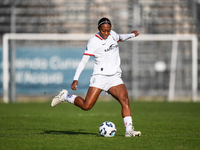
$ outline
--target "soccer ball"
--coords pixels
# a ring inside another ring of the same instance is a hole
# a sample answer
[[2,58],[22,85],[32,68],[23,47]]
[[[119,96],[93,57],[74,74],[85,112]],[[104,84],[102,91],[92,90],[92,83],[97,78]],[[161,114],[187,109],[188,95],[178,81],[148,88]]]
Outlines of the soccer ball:
[[106,121],[102,123],[99,128],[99,132],[101,136],[107,137],[111,137],[115,136],[117,130],[115,124],[109,121]]

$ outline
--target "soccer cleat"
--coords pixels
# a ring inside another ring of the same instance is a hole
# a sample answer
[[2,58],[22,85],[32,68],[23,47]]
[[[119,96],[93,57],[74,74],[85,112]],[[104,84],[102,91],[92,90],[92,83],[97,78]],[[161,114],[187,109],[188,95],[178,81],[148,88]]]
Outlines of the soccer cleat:
[[140,137],[141,136],[141,132],[139,131],[134,131],[134,129],[130,130],[129,131],[125,133],[125,137],[136,137],[136,136]]
[[63,102],[64,102],[64,94],[67,93],[68,93],[68,91],[64,89],[58,94],[58,95],[54,97],[51,103],[52,108],[53,107]]

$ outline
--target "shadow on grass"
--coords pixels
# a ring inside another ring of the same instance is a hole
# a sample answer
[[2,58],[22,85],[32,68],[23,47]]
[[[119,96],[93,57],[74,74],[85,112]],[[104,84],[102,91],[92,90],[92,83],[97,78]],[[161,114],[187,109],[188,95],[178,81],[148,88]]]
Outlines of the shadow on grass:
[[82,134],[83,135],[94,135],[99,136],[99,134],[95,133],[91,133],[79,131],[62,131],[50,130],[46,130],[48,131],[43,131],[45,132],[40,134],[54,134],[59,135],[63,134],[76,135]]

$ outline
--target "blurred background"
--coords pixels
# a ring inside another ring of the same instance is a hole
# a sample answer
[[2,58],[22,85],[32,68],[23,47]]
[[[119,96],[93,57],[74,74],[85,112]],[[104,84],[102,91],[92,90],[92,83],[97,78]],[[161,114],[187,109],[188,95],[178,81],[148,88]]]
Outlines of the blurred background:
[[[113,24],[112,29],[119,33],[129,33],[133,30],[137,30],[141,35],[150,34],[196,34],[199,40],[200,34],[200,0],[72,0],[0,0],[0,7],[0,80],[1,84],[0,89],[1,101],[3,101],[3,81],[2,74],[3,70],[2,65],[3,44],[2,40],[5,33],[27,33],[25,34],[36,33],[40,34],[45,33],[67,34],[69,33],[84,34],[94,34],[99,31],[97,29],[97,24],[100,18],[105,17],[109,18]],[[75,41],[71,40],[61,41],[60,40],[50,41],[44,39],[40,41],[34,40],[10,40],[9,45],[9,101],[13,102],[28,101],[48,101],[65,87],[69,92],[85,96],[87,91],[90,77],[92,72],[94,59],[90,57],[90,60],[80,77],[78,91],[71,91],[70,88],[73,77],[78,64],[81,59],[87,44],[87,39],[84,41]],[[132,41],[130,40],[119,44],[120,48],[121,62],[121,67],[123,71],[122,77],[129,92],[130,97],[134,100],[148,100],[169,101],[169,90],[172,54],[172,41]],[[192,41],[178,41],[174,93],[173,101],[192,101],[192,83],[193,79],[192,74]],[[199,92],[199,79],[197,81],[198,90]],[[107,97],[103,92],[101,97]],[[197,101],[199,101],[198,94],[197,95]],[[198,51],[200,50],[198,44]]]

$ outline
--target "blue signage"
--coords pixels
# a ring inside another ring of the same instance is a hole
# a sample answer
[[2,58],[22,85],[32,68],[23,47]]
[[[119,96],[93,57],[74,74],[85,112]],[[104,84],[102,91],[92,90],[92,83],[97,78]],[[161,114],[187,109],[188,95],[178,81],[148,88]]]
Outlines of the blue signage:
[[[80,74],[78,89],[77,91],[71,91],[71,85],[76,69],[83,55],[85,48],[44,48],[36,47],[38,48],[26,47],[16,47],[15,71],[16,95],[33,95],[37,96],[46,94],[50,95],[54,95],[63,89],[67,89],[70,92],[76,94],[86,94],[87,90],[89,86],[89,81],[93,70],[94,58],[90,58],[81,75]],[[2,85],[2,47],[0,50],[0,60],[1,64],[0,73],[1,79],[0,81]],[[0,90],[1,95],[4,92],[1,85]]]

